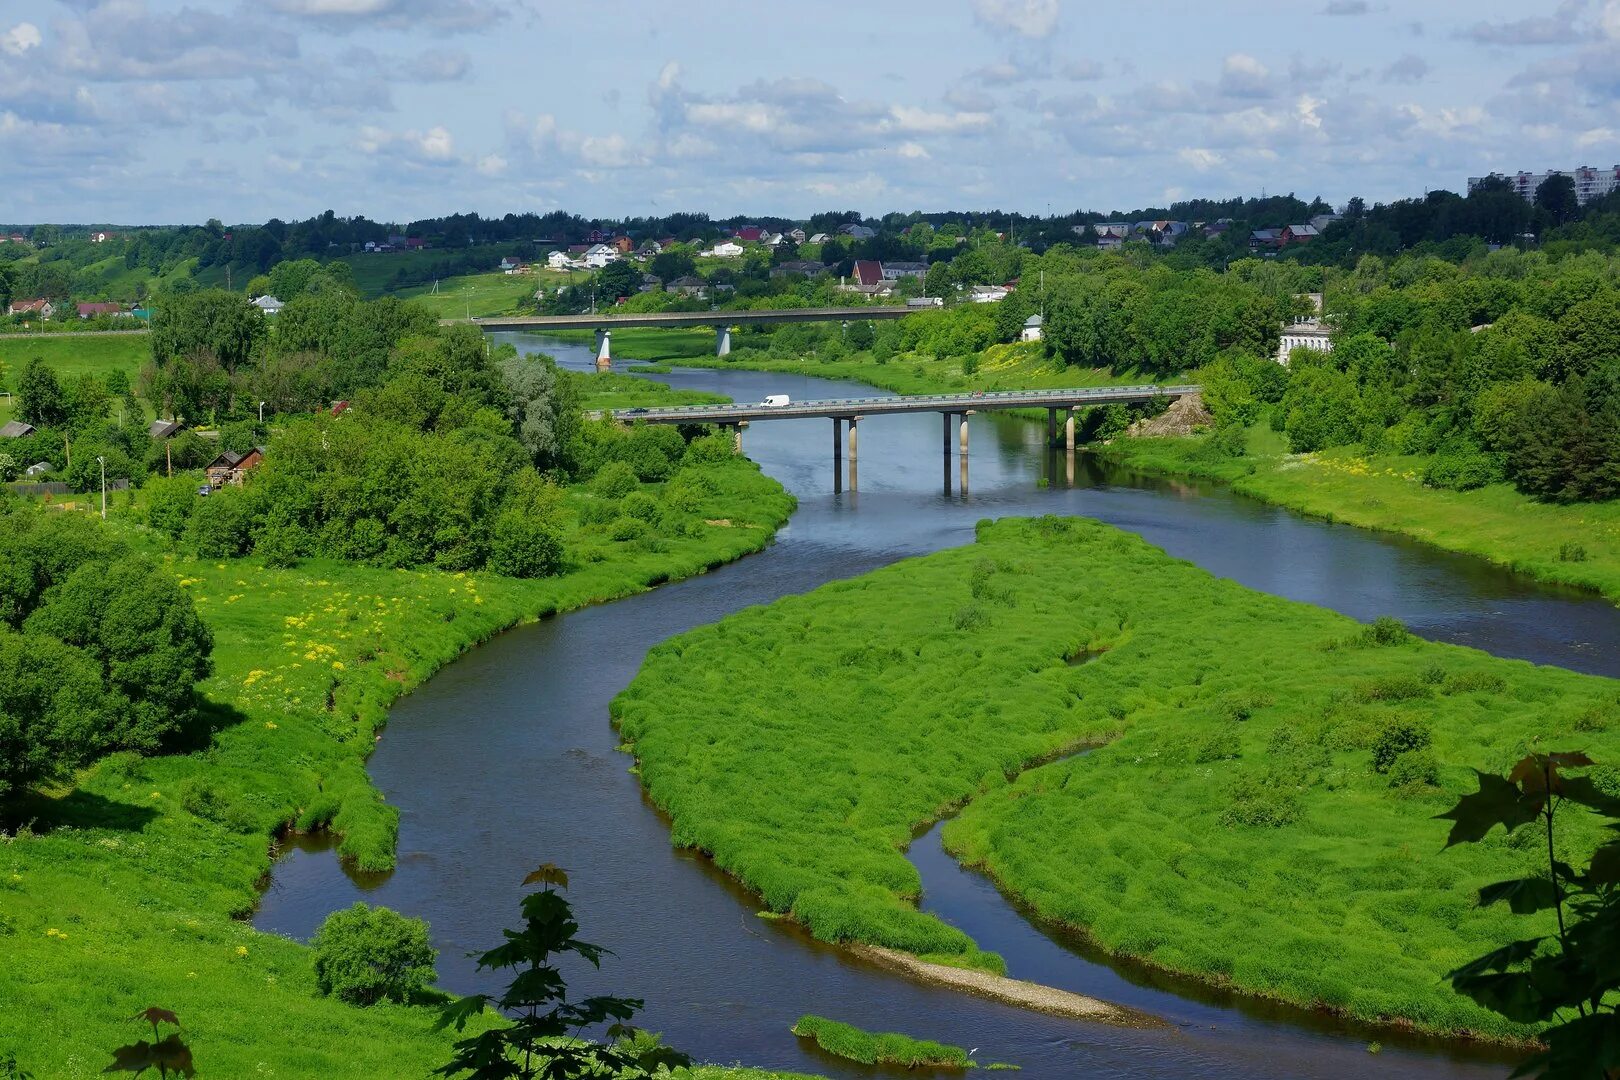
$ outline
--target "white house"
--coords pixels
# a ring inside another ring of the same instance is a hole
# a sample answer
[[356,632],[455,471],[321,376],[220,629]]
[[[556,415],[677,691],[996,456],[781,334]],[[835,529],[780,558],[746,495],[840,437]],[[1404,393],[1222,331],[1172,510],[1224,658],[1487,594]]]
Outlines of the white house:
[[570,269],[574,264],[565,251],[557,250],[550,253],[547,257],[547,267],[558,271]]
[[285,306],[283,302],[271,295],[263,295],[253,299],[250,303],[267,315],[278,314]]
[[1010,291],[1003,285],[973,285],[970,290],[970,299],[976,303],[986,303],[995,302],[1005,299]]
[[1324,352],[1331,352],[1333,347],[1329,328],[1313,321],[1297,323],[1283,329],[1276,360],[1286,366],[1292,351],[1296,348],[1306,348]]
[[608,245],[599,243],[588,248],[583,257],[583,263],[587,268],[600,269],[617,260],[619,255],[615,248]]
[[799,228],[794,228],[786,233],[785,236],[797,244],[801,244],[805,243],[807,238],[804,230]]
[[809,242],[816,244],[824,244],[833,238],[828,234],[824,232],[819,232],[810,237]]
[[1020,341],[1027,342],[1037,342],[1042,340],[1043,334],[1043,317],[1039,314],[1032,314],[1025,322],[1020,332]]
[[716,244],[710,249],[700,252],[699,255],[726,258],[740,257],[744,251],[743,246],[735,241],[726,240]]

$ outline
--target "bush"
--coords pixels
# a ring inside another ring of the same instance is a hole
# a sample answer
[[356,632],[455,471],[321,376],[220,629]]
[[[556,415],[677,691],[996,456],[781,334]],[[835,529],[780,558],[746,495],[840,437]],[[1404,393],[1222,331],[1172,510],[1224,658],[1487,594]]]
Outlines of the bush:
[[1227,790],[1228,805],[1221,815],[1222,824],[1229,826],[1239,825],[1257,827],[1279,828],[1291,824],[1298,819],[1301,807],[1297,793],[1285,782],[1284,778],[1267,773],[1244,773],[1234,780]]
[[612,521],[608,528],[608,535],[611,540],[622,542],[632,541],[640,539],[647,535],[649,531],[648,526],[640,519],[626,516],[622,516]]
[[1402,674],[1398,674],[1365,681],[1356,686],[1355,693],[1358,700],[1364,702],[1396,702],[1424,698],[1430,695],[1429,685],[1421,677]]
[[688,465],[703,465],[724,463],[732,460],[736,457],[733,438],[725,432],[717,432],[693,440],[686,448],[683,461]]
[[1427,723],[1419,719],[1407,717],[1392,717],[1384,722],[1375,736],[1372,747],[1373,767],[1377,773],[1388,773],[1400,757],[1410,752],[1427,749],[1432,741],[1432,733]]
[[657,499],[645,491],[634,491],[623,499],[620,506],[621,515],[635,518],[655,527],[662,516],[663,511]]
[[1586,561],[1588,554],[1583,545],[1577,542],[1566,541],[1560,545],[1558,557],[1560,562],[1578,563]]
[[638,488],[638,480],[635,470],[627,463],[620,461],[611,461],[603,465],[590,482],[590,488],[595,493],[609,499],[621,499]]
[[372,908],[358,900],[352,907],[332,913],[322,924],[313,940],[317,984],[321,992],[356,1005],[370,1005],[382,1000],[405,1001],[437,979],[433,965],[438,953],[429,943],[427,924],[422,920],[403,916],[385,907]]
[[553,576],[563,571],[564,549],[560,535],[542,520],[515,510],[501,512],[496,520],[488,564],[491,571],[513,577],[526,578]]
[[1436,786],[1438,782],[1438,764],[1431,750],[1426,747],[1421,749],[1412,750],[1399,754],[1395,759],[1388,771],[1390,786],[1396,788],[1412,786]]
[[1430,461],[1423,472],[1423,483],[1430,487],[1459,491],[1473,490],[1503,480],[1503,472],[1500,460],[1495,456],[1471,447],[1445,450]]
[[199,556],[211,558],[236,557],[246,553],[250,546],[250,508],[247,499],[239,488],[224,488],[205,498],[199,499],[193,510],[187,532],[189,542]]
[[1400,621],[1390,616],[1381,616],[1363,630],[1355,639],[1355,643],[1363,646],[1380,647],[1405,644],[1411,637],[1410,633]]
[[196,491],[198,484],[195,479],[187,476],[154,479],[147,484],[147,497],[146,524],[176,542],[184,533],[199,500]]

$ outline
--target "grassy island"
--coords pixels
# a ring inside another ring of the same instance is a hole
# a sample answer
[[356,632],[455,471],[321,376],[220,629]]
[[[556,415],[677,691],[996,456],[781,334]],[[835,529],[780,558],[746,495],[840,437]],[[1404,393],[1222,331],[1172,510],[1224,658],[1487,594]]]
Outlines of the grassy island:
[[[1474,767],[1499,770],[1530,748],[1584,748],[1601,762],[1620,762],[1620,687],[1615,682],[1415,639],[1389,620],[1369,627],[1322,609],[1260,594],[1171,558],[1132,535],[1081,518],[982,523],[975,545],[913,560],[736,615],[661,644],[613,708],[650,796],[672,815],[674,842],[698,848],[825,941],[861,941],[980,967],[1000,964],[963,933],[916,909],[919,877],[902,853],[917,829],[966,804],[944,833],[948,847],[1048,917],[1120,955],[1284,1002],[1435,1031],[1514,1040],[1528,1033],[1455,994],[1441,976],[1460,963],[1528,932],[1523,918],[1474,904],[1478,886],[1522,873],[1535,859],[1526,834],[1441,853],[1446,830],[1431,818],[1474,787]],[[1560,837],[1574,849],[1590,848],[1596,830],[1581,823]],[[1598,782],[1620,791],[1620,771],[1603,768]]]
[[800,1017],[791,1030],[794,1035],[813,1040],[822,1050],[840,1057],[866,1064],[893,1065],[909,1068],[936,1068],[965,1069],[974,1066],[966,1050],[956,1046],[918,1039],[899,1033],[872,1033],[853,1026],[813,1015]]

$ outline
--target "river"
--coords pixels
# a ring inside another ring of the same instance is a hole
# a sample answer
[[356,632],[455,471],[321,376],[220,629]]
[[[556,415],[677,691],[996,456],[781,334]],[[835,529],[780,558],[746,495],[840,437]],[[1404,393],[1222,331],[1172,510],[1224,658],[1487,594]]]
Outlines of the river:
[[[584,937],[615,950],[600,973],[571,969],[571,989],[637,995],[648,1002],[637,1022],[705,1059],[853,1078],[883,1074],[809,1049],[787,1030],[804,1012],[977,1048],[977,1060],[1018,1063],[1031,1080],[1066,1077],[1504,1077],[1512,1068],[1497,1051],[1369,1030],[1118,965],[1030,922],[987,881],[943,854],[935,827],[911,848],[925,888],[924,904],[1007,958],[1010,974],[1114,1000],[1167,1018],[1170,1028],[1137,1031],[1063,1020],[908,981],[813,941],[791,924],[757,918],[758,901],[697,854],[672,849],[666,821],[644,799],[608,721],[608,703],[634,676],[648,647],[691,627],[904,558],[969,542],[979,518],[1047,513],[1087,515],[1135,532],[1172,553],[1253,588],[1337,609],[1362,620],[1392,614],[1423,636],[1600,674],[1620,675],[1620,610],[1584,594],[1538,586],[1486,564],[1393,537],[1302,518],[1211,486],[1128,474],[1082,455],[1073,474],[1044,450],[1042,425],[995,414],[972,417],[968,492],[943,493],[939,418],[904,414],[870,418],[861,425],[859,490],[833,494],[830,422],[821,419],[759,423],[744,431],[745,451],[800,498],[797,513],[768,550],[694,579],[512,630],[458,660],[397,704],[369,766],[374,782],[401,813],[398,868],[385,876],[349,876],[319,840],[290,845],[253,921],[260,929],[307,938],[327,914],[360,898],[428,919],[440,954],[441,985],[457,993],[492,988],[466,957],[515,922],[522,875],[544,860],[566,867]],[[749,401],[784,392],[797,399],[879,393],[805,376],[687,368],[656,378]],[[590,348],[517,334],[499,336],[577,369],[590,365]]]

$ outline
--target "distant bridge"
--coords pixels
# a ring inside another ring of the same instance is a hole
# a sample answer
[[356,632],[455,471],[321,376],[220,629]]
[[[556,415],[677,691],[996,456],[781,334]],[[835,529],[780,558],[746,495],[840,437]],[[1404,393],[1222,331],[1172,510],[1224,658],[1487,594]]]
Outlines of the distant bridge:
[[[946,494],[950,489],[949,459],[952,453],[954,418],[961,463],[961,489],[965,493],[967,484],[968,416],[981,411],[1042,407],[1047,413],[1047,446],[1054,449],[1061,445],[1072,454],[1076,447],[1075,410],[1096,405],[1142,403],[1164,397],[1177,398],[1202,392],[1195,384],[1149,385],[1043,390],[985,391],[966,393],[810,400],[772,406],[760,402],[615,410],[608,414],[620,421],[665,424],[717,424],[732,431],[737,448],[741,449],[741,426],[759,421],[818,418],[833,420],[834,490],[842,490],[843,433],[847,423],[849,487],[856,487],[857,427],[863,417],[883,414],[938,411],[942,415]],[[1064,415],[1061,444],[1058,435],[1059,413]]]
[[441,320],[444,325],[472,324],[484,331],[524,331],[540,333],[565,330],[594,330],[597,335],[598,367],[606,367],[610,359],[610,333],[615,328],[713,327],[717,333],[716,355],[725,356],[731,351],[730,330],[733,326],[763,325],[804,322],[888,320],[901,318],[929,308],[904,305],[878,305],[872,306],[776,309],[694,312],[609,313],[545,316],[505,316]]

